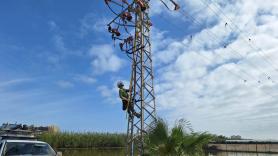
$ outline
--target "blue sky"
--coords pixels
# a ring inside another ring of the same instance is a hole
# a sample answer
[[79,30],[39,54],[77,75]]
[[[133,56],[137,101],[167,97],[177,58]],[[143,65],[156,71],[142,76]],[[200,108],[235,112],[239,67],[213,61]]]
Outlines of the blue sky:
[[[119,102],[112,104],[104,99],[97,88],[102,85],[112,86],[116,78],[109,77],[109,73],[93,75],[94,70],[90,65],[91,58],[88,58],[88,51],[92,45],[106,43],[111,45],[108,34],[101,30],[104,26],[101,27],[99,31],[87,30],[83,34],[82,20],[90,15],[91,25],[99,19],[104,18],[109,15],[102,1],[85,1],[80,2],[72,1],[58,1],[50,0],[40,1],[33,0],[29,1],[1,1],[0,10],[0,20],[1,18],[0,31],[0,81],[1,111],[2,116],[0,122],[14,122],[41,125],[55,124],[60,126],[64,130],[79,130],[83,131],[87,130],[100,131],[121,131],[125,129],[125,120]],[[127,72],[118,72],[115,77],[127,74]]]
[[[177,119],[184,118],[189,120],[196,131],[207,131],[228,136],[233,135],[240,135],[250,138],[277,138],[277,121],[278,117],[277,96],[278,84],[271,81],[277,81],[278,75],[276,68],[278,36],[278,15],[277,11],[278,3],[267,0],[245,1],[235,0],[230,2],[202,0],[196,1],[179,1],[183,12],[170,12],[160,3],[152,1],[151,6],[153,52],[155,73],[155,86],[157,98],[158,114],[164,118],[172,125]],[[14,122],[41,125],[57,124],[62,130],[73,131],[126,132],[125,114],[121,111],[121,102],[117,96],[115,85],[118,80],[129,81],[130,64],[126,56],[119,51],[118,47],[114,48],[110,35],[106,31],[106,23],[113,18],[103,1],[84,0],[79,2],[75,1],[34,0],[22,1],[0,1],[0,97],[1,115],[0,122]],[[187,17],[185,13],[189,14],[195,21]],[[267,79],[265,75],[271,76],[271,80]],[[247,43],[248,37],[253,39]],[[226,28],[225,22],[229,24]]]
[[[0,17],[1,21],[0,30],[0,69],[1,75],[0,79],[1,83],[0,95],[2,96],[0,103],[4,109],[2,111],[3,116],[0,122],[12,122],[25,123],[39,125],[45,125],[54,124],[60,126],[62,130],[75,131],[99,131],[122,132],[126,131],[126,122],[125,115],[121,110],[121,102],[116,96],[116,91],[112,92],[108,92],[114,88],[116,80],[128,80],[130,70],[128,61],[122,53],[117,49],[111,49],[113,44],[111,37],[106,31],[106,23],[114,17],[102,1],[90,1],[85,0],[81,2],[71,1],[61,1],[47,0],[41,1],[31,0],[29,1],[2,1],[0,7]],[[94,66],[92,63],[95,57],[101,59],[98,53],[104,53],[105,50],[111,51],[120,63],[117,68],[114,65],[106,67],[104,62],[100,65]],[[161,21],[159,16],[153,16],[155,26],[165,25],[166,21]],[[173,34],[169,33],[169,37],[181,38],[183,34],[188,33],[186,31]],[[95,54],[91,54],[93,49]],[[167,29],[167,26],[161,27]],[[168,29],[174,29],[168,26]]]

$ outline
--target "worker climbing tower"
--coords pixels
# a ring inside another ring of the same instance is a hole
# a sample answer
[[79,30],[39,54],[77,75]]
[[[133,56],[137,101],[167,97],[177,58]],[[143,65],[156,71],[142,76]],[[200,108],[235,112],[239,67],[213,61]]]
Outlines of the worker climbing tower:
[[[133,106],[136,112],[140,113],[141,117],[137,118],[133,116],[128,116],[127,137],[127,155],[132,156],[136,154],[143,155],[144,151],[144,137],[153,127],[156,121],[156,109],[153,79],[154,79],[153,72],[151,47],[150,36],[150,29],[152,25],[149,15],[150,5],[149,7],[150,0],[105,0],[106,4],[115,17],[108,25],[108,31],[111,35],[114,45],[118,44],[121,51],[126,54],[131,61],[131,74],[129,90],[129,105]],[[178,5],[171,0],[170,1],[175,5],[175,9],[178,9]],[[167,4],[162,1],[165,6]]]

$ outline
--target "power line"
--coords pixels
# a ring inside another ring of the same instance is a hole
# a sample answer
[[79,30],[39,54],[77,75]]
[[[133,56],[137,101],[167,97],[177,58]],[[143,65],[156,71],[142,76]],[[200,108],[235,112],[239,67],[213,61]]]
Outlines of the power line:
[[[271,77],[266,73],[259,68],[258,69],[257,65],[247,60],[245,61],[250,64],[250,65],[256,67],[253,69],[255,69],[260,72],[264,74],[268,80],[271,80]],[[199,23],[197,24],[201,25],[203,24],[191,15],[188,14],[184,12],[182,12],[183,14],[184,15],[188,17],[194,22]],[[217,35],[208,29],[206,30],[208,31],[204,31],[209,35],[209,33],[211,34],[210,36],[214,38],[215,39],[217,39]],[[245,57],[241,54],[232,48],[230,46],[230,48],[233,52],[238,54],[239,55],[244,59]],[[224,44],[224,48],[227,48],[226,44],[225,46]],[[273,80],[272,82],[274,82]]]
[[[270,59],[265,55],[265,51],[258,47],[255,47],[248,42],[248,41],[252,41],[251,40],[249,37],[247,41],[246,38],[243,38],[243,39],[247,44],[248,45],[253,49],[257,51],[260,51],[258,52],[256,52],[260,55],[261,55],[263,60],[273,68],[274,68],[275,71],[278,71],[278,69],[272,64],[276,64],[272,62],[271,59]],[[241,34],[244,34],[244,32],[227,16],[225,14],[221,9],[222,8],[217,7],[218,9],[223,15],[225,17],[238,29]],[[204,4],[212,11],[220,18],[221,18],[215,10],[209,6],[209,5],[205,0],[201,0],[202,3]],[[226,23],[225,26],[228,26],[232,31],[233,29],[230,25]],[[267,59],[263,57],[267,57],[269,59]],[[262,51],[263,53],[259,52]],[[216,6],[218,5],[213,5]]]
[[[233,75],[234,75],[245,82],[247,82],[247,80],[239,74],[236,73],[225,66],[223,66],[223,70],[224,69]],[[183,31],[182,30],[182,29],[173,23],[170,22],[162,16],[159,17],[162,17],[166,22],[164,23],[170,24],[179,30]],[[260,90],[260,86],[259,85],[255,85],[255,87],[257,87],[261,92],[270,97],[274,99],[278,98],[277,97],[273,95],[272,95]],[[196,52],[196,54],[200,55],[201,57],[207,61],[211,62],[211,59],[210,58],[206,56],[201,54],[201,53]],[[254,77],[247,73],[243,71],[241,71],[252,78],[254,78]],[[181,42],[181,44],[183,44],[184,46],[188,46],[185,43]],[[216,55],[221,57],[221,55],[218,55],[220,54],[215,53]],[[200,42],[198,43],[202,44],[202,42]],[[260,81],[259,79],[258,83]],[[197,41],[196,39],[195,41]],[[261,82],[260,83],[261,85]]]
[[[233,75],[234,75],[240,79],[244,82],[247,82],[247,79],[243,78],[240,74],[237,74],[225,66],[223,66],[223,68]],[[201,56],[201,57],[207,61],[211,62],[212,60],[208,57],[207,56],[202,54],[198,52],[195,53]],[[180,29],[182,29],[176,25],[172,23],[170,24],[173,26],[175,26],[175,28]],[[213,53],[219,57],[223,58],[222,56],[217,53]],[[197,42],[201,45],[202,43],[202,41],[194,40]],[[250,76],[249,74],[243,71],[240,71],[244,73],[248,76]],[[168,20],[166,19],[165,19],[162,15],[161,18],[162,18],[166,21]],[[184,44],[182,45],[187,46],[185,43],[181,42],[181,44]]]
[[[255,84],[255,86],[253,85],[251,85],[258,88],[258,92],[259,91],[263,94],[264,94],[269,97],[270,97],[274,100],[278,98],[276,97],[278,96],[270,94],[266,92],[263,90],[261,90],[261,83],[258,85]],[[236,74],[225,66],[224,67],[223,69],[225,69],[234,75],[235,75],[241,79],[242,79],[241,75]],[[207,56],[200,54],[202,53],[196,53],[199,54],[203,58],[210,61],[210,58],[206,57]],[[265,74],[263,70],[263,73],[267,76],[268,80],[272,80],[268,78],[271,78],[266,74]],[[165,23],[169,24],[169,20],[168,19],[164,20],[168,22]],[[190,36],[191,40],[193,38],[191,34]],[[186,47],[187,45],[182,42],[180,43],[184,44]],[[261,82],[260,80],[257,82]],[[173,22],[172,25],[174,25]],[[273,80],[272,81],[273,83]]]

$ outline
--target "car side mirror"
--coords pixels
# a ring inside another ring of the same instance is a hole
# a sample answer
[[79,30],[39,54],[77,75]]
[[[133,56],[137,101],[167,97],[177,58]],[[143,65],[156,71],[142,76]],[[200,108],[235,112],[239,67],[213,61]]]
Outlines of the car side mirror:
[[58,156],[62,156],[62,152],[59,152],[58,150],[57,155]]

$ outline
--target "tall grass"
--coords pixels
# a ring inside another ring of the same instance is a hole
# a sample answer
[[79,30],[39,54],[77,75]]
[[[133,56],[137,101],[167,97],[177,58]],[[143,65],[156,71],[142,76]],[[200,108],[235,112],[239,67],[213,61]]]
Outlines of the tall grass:
[[[154,129],[148,132],[148,135],[145,136],[145,147],[146,155],[173,156],[199,156],[203,154],[203,148],[211,141],[218,137],[217,136],[205,133],[194,132],[189,122],[185,120],[179,120],[173,128],[169,128],[167,124],[161,119],[159,119]],[[126,134],[98,133],[93,133],[89,132],[85,133],[69,132],[61,132],[59,133],[45,133],[39,136],[39,140],[45,141],[55,148],[105,148],[126,147]]]
[[105,148],[124,147],[126,142],[126,138],[125,134],[121,134],[101,133],[92,133],[88,132],[86,133],[68,132],[62,132],[58,133],[45,133],[39,136],[38,135],[39,140],[44,141],[50,144],[52,147],[57,148]]

